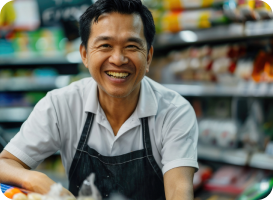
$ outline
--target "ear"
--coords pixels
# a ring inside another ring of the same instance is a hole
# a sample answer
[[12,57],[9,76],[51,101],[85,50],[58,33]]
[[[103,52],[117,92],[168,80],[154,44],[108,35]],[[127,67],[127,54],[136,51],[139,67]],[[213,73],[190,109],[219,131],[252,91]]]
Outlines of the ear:
[[84,64],[87,69],[88,67],[87,52],[87,51],[84,45],[81,44],[79,49],[83,63]]
[[148,53],[147,60],[147,64],[146,71],[148,74],[150,66],[152,61],[154,50],[153,46],[152,45]]

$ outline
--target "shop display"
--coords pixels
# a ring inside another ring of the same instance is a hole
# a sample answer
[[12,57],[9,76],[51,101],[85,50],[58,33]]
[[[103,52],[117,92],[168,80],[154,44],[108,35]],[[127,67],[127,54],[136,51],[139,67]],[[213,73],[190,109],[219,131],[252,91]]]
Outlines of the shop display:
[[[194,46],[180,51],[172,52],[169,55],[162,58],[166,61],[165,68],[171,72],[171,80],[163,70],[160,80],[157,76],[157,81],[164,83],[169,83],[168,79],[174,82],[187,83],[217,83],[228,86],[238,86],[243,83],[251,83],[255,84],[264,83],[273,83],[273,72],[272,47],[268,46],[267,53],[262,49],[264,41],[262,39],[260,42],[256,41],[258,44],[248,43],[238,43],[222,45],[194,47]],[[256,49],[253,49],[253,45],[257,45]]]
[[186,11],[180,12],[176,11],[167,11],[163,12],[159,11],[153,11],[153,13],[157,30],[157,33],[168,32],[177,32],[183,30],[192,29],[209,28],[213,26],[214,25],[221,24],[225,24],[229,22],[229,21],[221,10],[216,10],[208,9],[206,10],[200,10]]
[[226,148],[230,148],[232,149],[236,147],[238,142],[238,128],[235,122],[231,120],[223,120],[203,119],[199,124],[200,133],[199,140],[200,143],[208,146],[212,145],[216,147]]
[[[157,33],[161,33],[170,32],[175,33],[184,30],[200,29],[209,28],[213,26],[228,24],[234,22],[245,22],[249,20],[260,20],[269,19],[273,18],[273,15],[271,9],[268,4],[262,1],[258,0],[195,0],[191,1],[181,0],[165,0],[161,1],[155,0],[144,0],[144,2],[147,6],[151,8],[154,17],[157,30]],[[205,9],[199,9],[201,8],[207,8]]]
[[7,57],[15,58],[13,57],[20,58],[32,58],[36,56],[55,57],[60,56],[64,56],[65,40],[64,34],[61,28],[48,28],[46,29],[40,29],[33,31],[26,32],[22,31],[16,32],[12,32],[6,36],[5,40],[0,40],[0,57]]
[[199,165],[199,169],[194,175],[193,184],[194,190],[196,190],[203,186],[206,181],[211,177],[212,173],[212,169],[210,167],[200,164]]
[[245,189],[249,188],[252,184],[256,182],[260,182],[260,180],[268,175],[263,172],[264,171],[259,171],[251,169],[246,169],[239,167],[235,167],[233,166],[231,167],[226,166],[221,168],[214,173],[212,177],[205,185],[205,190],[223,193],[229,194],[240,195]]

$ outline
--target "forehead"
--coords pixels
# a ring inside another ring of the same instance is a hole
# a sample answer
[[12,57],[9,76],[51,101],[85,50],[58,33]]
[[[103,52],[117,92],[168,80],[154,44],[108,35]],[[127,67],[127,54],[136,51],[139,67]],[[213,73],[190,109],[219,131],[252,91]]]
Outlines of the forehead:
[[128,37],[138,37],[142,39],[145,39],[144,33],[144,29],[143,24],[141,18],[138,14],[122,14],[115,12],[111,12],[113,13],[108,13],[104,14],[99,17],[98,22],[93,22],[91,28],[91,33],[89,39],[94,39],[97,37],[102,35],[116,38],[116,39]]

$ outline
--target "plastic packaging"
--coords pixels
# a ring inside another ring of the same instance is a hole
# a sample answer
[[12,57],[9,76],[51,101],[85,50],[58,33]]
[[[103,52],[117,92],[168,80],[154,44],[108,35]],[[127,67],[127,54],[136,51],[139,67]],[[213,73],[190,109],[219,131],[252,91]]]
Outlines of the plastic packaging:
[[102,200],[102,197],[99,191],[95,185],[94,183],[95,181],[95,174],[93,173],[91,173],[84,181],[79,191],[79,200],[85,200],[87,196],[88,197],[92,197],[88,199],[97,200]]

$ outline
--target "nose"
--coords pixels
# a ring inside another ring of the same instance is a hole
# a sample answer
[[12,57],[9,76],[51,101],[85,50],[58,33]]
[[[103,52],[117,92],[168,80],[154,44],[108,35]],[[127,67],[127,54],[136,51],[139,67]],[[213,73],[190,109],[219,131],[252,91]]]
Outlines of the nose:
[[128,63],[128,59],[124,54],[124,52],[120,49],[115,49],[112,53],[109,59],[109,62],[117,66],[120,66]]

